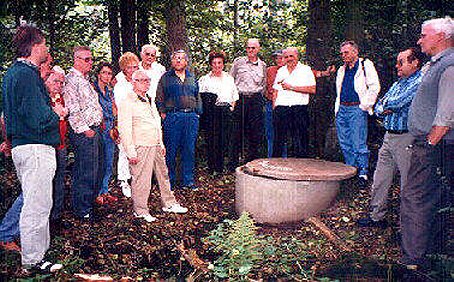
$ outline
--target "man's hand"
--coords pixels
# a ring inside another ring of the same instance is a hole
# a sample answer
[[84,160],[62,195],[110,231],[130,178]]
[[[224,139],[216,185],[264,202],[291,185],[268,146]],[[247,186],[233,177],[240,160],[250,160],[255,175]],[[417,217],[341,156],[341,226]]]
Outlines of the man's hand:
[[134,165],[135,165],[139,162],[139,158],[137,157],[131,157],[133,158],[128,158],[129,164]]
[[96,132],[93,130],[90,129],[86,131],[85,130],[84,134],[86,137],[91,138],[95,136]]
[[289,84],[285,82],[282,82],[281,85],[284,90],[292,90],[292,86]]
[[166,149],[163,145],[161,148],[161,152],[164,157],[166,156]]
[[164,112],[160,113],[161,118],[163,121],[166,117],[166,113],[162,113]]
[[55,113],[61,118],[59,119],[64,119],[68,114],[68,110],[65,106],[64,108],[61,104],[57,104],[52,108]]

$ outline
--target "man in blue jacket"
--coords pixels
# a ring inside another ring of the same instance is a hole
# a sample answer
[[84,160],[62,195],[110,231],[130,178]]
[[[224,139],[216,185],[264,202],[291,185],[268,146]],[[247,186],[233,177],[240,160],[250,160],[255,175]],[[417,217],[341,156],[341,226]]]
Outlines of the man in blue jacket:
[[51,107],[50,98],[38,69],[39,65],[45,61],[48,55],[48,49],[45,38],[40,30],[31,26],[23,25],[18,28],[13,40],[17,59],[13,65],[9,68],[4,78],[2,88],[7,136],[12,141],[12,158],[22,187],[24,202],[22,209],[19,223],[22,251],[22,264],[25,272],[51,272],[60,269],[61,265],[43,261],[45,253],[49,247],[50,238],[49,229],[49,216],[52,206],[52,183],[56,168],[56,159],[55,146],[60,144],[59,122],[66,114],[66,110],[60,106]]

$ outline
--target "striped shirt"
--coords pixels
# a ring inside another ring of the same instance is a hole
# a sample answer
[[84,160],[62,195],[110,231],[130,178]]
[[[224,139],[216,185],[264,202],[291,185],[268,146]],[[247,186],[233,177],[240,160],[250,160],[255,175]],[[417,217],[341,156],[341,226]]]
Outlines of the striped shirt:
[[[408,130],[407,124],[408,118],[408,114],[411,103],[415,95],[422,78],[422,74],[419,70],[406,78],[401,78],[395,82],[382,99],[379,100],[375,106],[375,113],[380,117],[384,117],[384,126],[386,130],[399,131],[404,131]],[[391,110],[390,114],[385,115],[381,114],[386,110]]]

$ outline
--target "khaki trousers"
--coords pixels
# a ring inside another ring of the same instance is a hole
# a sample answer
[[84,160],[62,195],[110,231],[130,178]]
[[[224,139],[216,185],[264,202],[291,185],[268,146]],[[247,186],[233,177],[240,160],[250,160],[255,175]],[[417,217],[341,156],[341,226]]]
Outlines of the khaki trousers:
[[136,149],[139,160],[137,164],[130,166],[132,178],[131,188],[132,192],[133,208],[138,215],[149,214],[148,204],[148,200],[151,188],[151,181],[153,172],[155,172],[157,181],[160,189],[161,200],[164,208],[176,203],[176,200],[173,193],[170,189],[170,184],[167,167],[165,162],[165,158],[162,152],[162,148],[159,146],[138,146]]

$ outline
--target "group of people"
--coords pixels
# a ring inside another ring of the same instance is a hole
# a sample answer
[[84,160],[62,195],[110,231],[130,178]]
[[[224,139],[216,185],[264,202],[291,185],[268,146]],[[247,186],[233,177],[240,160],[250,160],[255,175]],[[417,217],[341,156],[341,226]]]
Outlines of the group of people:
[[[97,65],[94,83],[88,79],[94,60],[89,46],[74,47],[74,64],[67,74],[58,66],[50,67],[51,60],[43,33],[35,27],[24,25],[18,28],[13,40],[17,58],[3,79],[3,100],[7,142],[1,147],[6,154],[11,147],[12,157],[22,188],[22,193],[5,216],[0,227],[0,245],[11,247],[15,239],[20,235],[23,268],[28,271],[55,271],[63,266],[42,260],[49,245],[49,223],[60,221],[64,195],[64,173],[66,166],[67,134],[75,156],[72,174],[72,210],[75,217],[90,221],[96,219],[93,204],[115,203],[118,199],[108,192],[112,175],[115,148],[118,147],[117,177],[124,196],[132,198],[134,216],[149,223],[158,219],[150,214],[148,203],[154,173],[159,187],[164,212],[185,213],[189,210],[177,202],[173,191],[184,188],[198,191],[194,177],[196,143],[199,132],[199,119],[202,114],[207,122],[208,165],[211,172],[222,173],[225,169],[232,171],[241,164],[261,157],[262,138],[266,136],[268,157],[308,157],[309,100],[316,92],[316,77],[332,75],[334,66],[319,72],[300,62],[298,48],[290,47],[272,53],[277,65],[269,67],[259,58],[260,41],[253,38],[246,42],[246,56],[235,59],[229,73],[224,70],[227,58],[224,52],[213,51],[207,56],[211,71],[198,80],[188,67],[188,53],[181,49],[171,54],[171,69],[167,71],[156,61],[157,49],[150,45],[143,46],[139,57],[128,51],[119,58],[120,72],[114,78],[112,66],[105,61]],[[431,225],[440,189],[436,179],[436,155],[443,142],[445,154],[453,154],[453,135],[454,27],[453,20],[448,17],[424,22],[418,43],[431,60],[421,71],[423,58],[416,48],[405,49],[398,54],[396,65],[399,80],[377,101],[381,86],[373,62],[359,57],[359,46],[353,41],[344,41],[339,48],[344,64],[337,70],[335,114],[339,142],[346,164],[357,167],[359,183],[368,184],[369,151],[367,147],[367,115],[374,113],[384,118],[386,133],[373,179],[370,215],[357,221],[363,227],[384,227],[387,196],[396,168],[401,174],[401,203],[402,263],[411,268],[423,265],[430,246]],[[181,177],[177,176],[177,154],[181,158]]]

